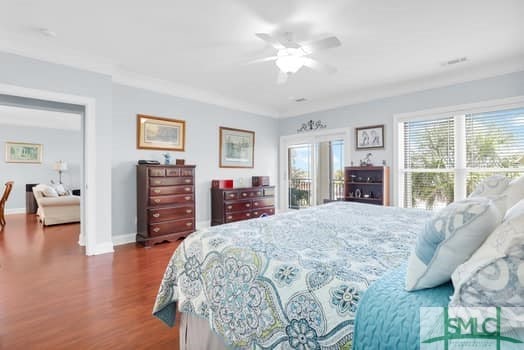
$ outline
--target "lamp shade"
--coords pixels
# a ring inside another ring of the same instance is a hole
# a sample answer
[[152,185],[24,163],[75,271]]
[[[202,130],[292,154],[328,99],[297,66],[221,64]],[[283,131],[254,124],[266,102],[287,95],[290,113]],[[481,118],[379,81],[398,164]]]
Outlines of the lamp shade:
[[54,166],[54,170],[59,171],[66,171],[68,168],[67,162],[63,161],[60,160],[60,161],[55,162]]

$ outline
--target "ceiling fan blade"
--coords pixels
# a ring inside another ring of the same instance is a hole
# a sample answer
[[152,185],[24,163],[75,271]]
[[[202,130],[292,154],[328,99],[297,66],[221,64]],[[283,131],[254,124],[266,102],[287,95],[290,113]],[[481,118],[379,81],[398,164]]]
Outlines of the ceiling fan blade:
[[295,42],[294,42],[292,37],[292,33],[284,33],[284,34],[281,39],[272,36],[266,33],[256,33],[255,35],[259,38],[263,40],[271,45],[276,49],[278,50],[288,48],[300,48],[301,46]]
[[317,41],[309,42],[303,44],[302,47],[308,54],[321,50],[338,47],[338,46],[342,46],[340,41],[337,37],[333,36],[331,37],[325,38]]
[[333,74],[337,72],[336,68],[330,65],[321,63],[315,60],[308,57],[304,57],[303,59],[304,65],[305,66],[311,69],[330,74]]
[[285,46],[276,39],[266,33],[256,33],[255,35],[259,38],[273,46],[277,50],[286,48],[285,47]]
[[277,80],[277,84],[280,85],[284,84],[286,83],[288,78],[288,74],[279,70],[278,73]]
[[272,57],[268,57],[252,60],[246,63],[247,64],[252,64],[261,63],[265,62],[274,61],[278,59],[278,56],[270,56]]

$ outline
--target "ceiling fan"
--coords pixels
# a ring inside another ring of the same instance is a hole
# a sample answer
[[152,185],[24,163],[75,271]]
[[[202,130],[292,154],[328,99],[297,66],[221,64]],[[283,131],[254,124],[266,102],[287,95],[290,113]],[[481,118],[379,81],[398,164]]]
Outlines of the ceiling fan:
[[277,80],[277,84],[284,84],[290,75],[295,73],[304,66],[314,70],[332,74],[336,72],[336,68],[330,65],[321,63],[308,56],[318,51],[341,46],[340,40],[334,36],[328,37],[320,40],[299,44],[294,41],[292,33],[288,32],[280,36],[272,36],[266,33],[255,33],[256,36],[273,46],[277,51],[276,56],[267,57],[251,61],[250,63],[258,63],[262,62],[275,61],[276,65],[279,69]]

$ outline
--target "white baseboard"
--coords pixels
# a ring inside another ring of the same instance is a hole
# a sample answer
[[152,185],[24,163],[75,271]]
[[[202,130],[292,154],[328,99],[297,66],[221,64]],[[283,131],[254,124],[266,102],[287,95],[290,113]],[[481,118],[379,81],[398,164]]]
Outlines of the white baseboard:
[[133,243],[136,241],[136,233],[131,233],[129,234],[117,235],[112,237],[113,245],[115,245],[113,246],[126,244]]
[[15,214],[26,214],[26,208],[8,208],[10,209],[6,209],[5,212],[6,215]]
[[112,242],[105,242],[96,245],[95,249],[87,251],[86,255],[92,256],[90,255],[99,255],[109,253],[113,253],[114,251]]
[[[116,235],[112,237],[112,241],[114,246],[128,244],[136,242],[136,232],[134,233]],[[203,221],[197,222],[197,231],[200,231],[210,227],[210,220],[207,220]]]

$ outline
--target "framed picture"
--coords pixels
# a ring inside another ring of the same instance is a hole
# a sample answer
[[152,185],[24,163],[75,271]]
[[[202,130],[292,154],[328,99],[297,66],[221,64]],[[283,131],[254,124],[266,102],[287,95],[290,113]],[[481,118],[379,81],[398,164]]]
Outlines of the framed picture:
[[137,148],[140,149],[164,150],[173,151],[184,151],[185,147],[185,121],[138,114],[137,117]]
[[9,163],[42,163],[42,152],[43,146],[40,144],[27,143],[11,142],[6,142],[5,147],[5,161]]
[[366,127],[356,128],[356,150],[377,149],[384,148],[384,125],[378,125],[374,126],[370,126]]
[[254,154],[255,132],[246,130],[236,129],[224,127],[220,127],[219,166],[222,168],[254,168]]

